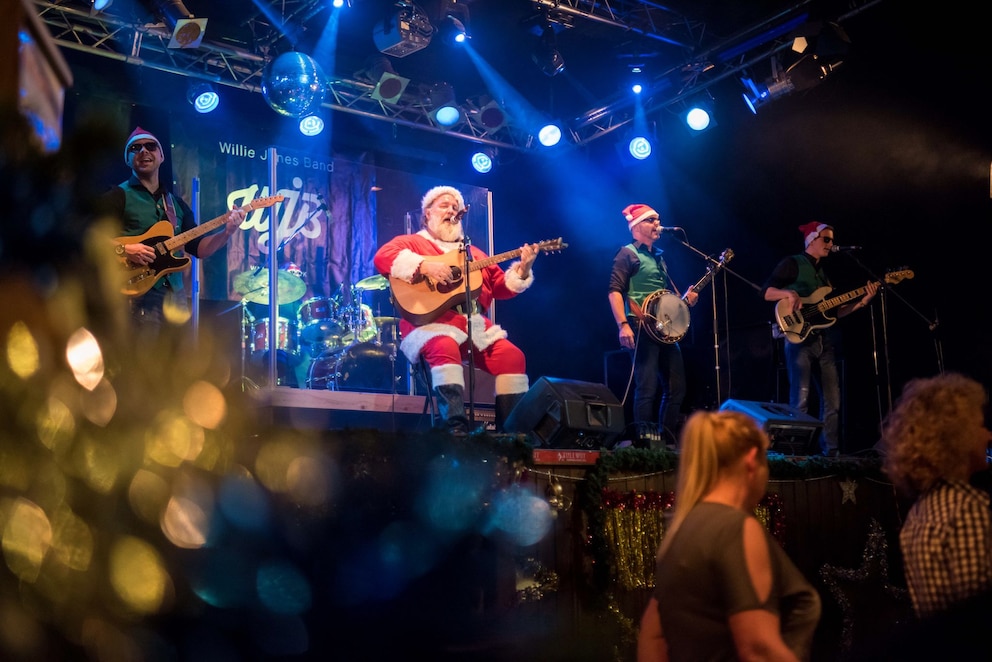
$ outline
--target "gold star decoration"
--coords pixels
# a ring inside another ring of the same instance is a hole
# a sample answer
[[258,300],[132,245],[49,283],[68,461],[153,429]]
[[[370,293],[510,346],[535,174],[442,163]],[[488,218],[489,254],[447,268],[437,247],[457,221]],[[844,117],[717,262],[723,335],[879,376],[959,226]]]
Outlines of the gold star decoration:
[[857,487],[857,482],[848,478],[843,482],[839,483],[842,491],[842,505],[849,501],[853,504],[857,504],[855,492]]
[[[820,569],[821,578],[842,612],[842,630],[840,640],[842,652],[849,652],[859,638],[862,644],[879,633],[887,630],[897,624],[908,622],[912,617],[912,609],[907,589],[892,584],[889,577],[888,548],[885,533],[878,521],[872,517],[860,567],[853,569],[824,564]],[[859,627],[856,633],[855,624]]]

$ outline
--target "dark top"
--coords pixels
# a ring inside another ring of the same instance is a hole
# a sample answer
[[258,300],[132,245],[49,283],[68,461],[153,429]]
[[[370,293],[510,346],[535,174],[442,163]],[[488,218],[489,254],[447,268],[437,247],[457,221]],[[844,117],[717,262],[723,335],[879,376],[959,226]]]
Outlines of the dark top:
[[759,601],[749,577],[744,554],[743,529],[745,520],[753,516],[727,505],[703,502],[694,507],[678,530],[664,557],[657,562],[654,597],[658,600],[660,618],[671,660],[693,662],[701,660],[737,660],[737,655],[728,619],[736,613],[759,609],[779,614],[784,642],[802,659],[808,659],[821,608],[819,596],[784,552],[778,542],[765,531],[771,559],[773,583],[769,598],[763,602]]

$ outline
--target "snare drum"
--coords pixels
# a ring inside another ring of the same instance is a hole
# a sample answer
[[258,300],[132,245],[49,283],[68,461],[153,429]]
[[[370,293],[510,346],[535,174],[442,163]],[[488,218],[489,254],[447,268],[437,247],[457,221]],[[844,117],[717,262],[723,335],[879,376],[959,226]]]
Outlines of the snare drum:
[[[300,359],[298,351],[298,341],[296,327],[286,318],[278,317],[276,327],[276,349],[289,357],[291,363],[298,363]],[[253,324],[251,331],[250,342],[251,353],[254,358],[266,356],[270,348],[269,335],[269,318],[263,318]]]
[[316,343],[322,341],[331,336],[342,335],[347,331],[339,320],[339,308],[337,302],[323,297],[313,297],[303,302],[300,306],[298,317],[300,335],[304,343]]
[[393,393],[401,377],[396,373],[391,352],[387,349],[373,343],[366,342],[350,346],[342,350],[328,352],[314,360],[309,369],[307,387],[313,389],[325,389],[337,391],[353,391]]

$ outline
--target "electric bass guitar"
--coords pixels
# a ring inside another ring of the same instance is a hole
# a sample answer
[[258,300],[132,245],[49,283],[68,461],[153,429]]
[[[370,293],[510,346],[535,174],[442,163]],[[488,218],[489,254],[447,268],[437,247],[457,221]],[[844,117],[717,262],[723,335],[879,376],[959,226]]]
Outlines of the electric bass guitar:
[[[792,343],[799,343],[805,340],[813,330],[829,327],[836,322],[836,315],[831,315],[829,311],[843,304],[864,296],[867,290],[865,286],[828,299],[824,298],[831,292],[831,287],[821,287],[808,296],[800,299],[802,307],[792,312],[789,299],[778,300],[775,307],[775,317],[778,327],[785,339]],[[913,279],[914,273],[910,270],[899,270],[886,274],[883,281],[887,284],[896,284],[905,279]]]
[[[428,278],[423,278],[412,283],[390,276],[389,280],[393,299],[403,318],[416,325],[422,325],[433,321],[464,298],[465,289],[464,256],[463,251],[457,250],[437,256],[428,257],[429,261],[440,262],[451,267],[453,278],[449,283],[437,283]],[[482,269],[517,257],[521,254],[521,248],[469,262],[468,271],[469,286],[473,300],[478,297],[482,286]],[[537,245],[541,252],[553,252],[567,248],[568,244],[559,239],[542,241]]]
[[[184,269],[192,262],[188,256],[177,256],[172,253],[187,243],[220,227],[226,222],[226,213],[174,237],[173,224],[167,220],[158,222],[142,235],[117,237],[114,241],[122,250],[125,244],[143,243],[154,248],[156,256],[149,265],[137,265],[130,262],[125,255],[120,258],[125,271],[121,293],[130,296],[138,296],[147,292],[164,275]],[[256,209],[269,207],[284,200],[283,194],[255,199],[240,208],[247,213]]]
[[678,342],[687,332],[690,322],[690,314],[685,299],[691,291],[699,292],[709,284],[713,278],[734,256],[733,251],[728,247],[721,254],[718,262],[709,265],[705,274],[680,297],[674,293],[667,290],[658,290],[648,295],[639,307],[631,300],[631,309],[644,323],[642,327],[655,342],[670,344]]

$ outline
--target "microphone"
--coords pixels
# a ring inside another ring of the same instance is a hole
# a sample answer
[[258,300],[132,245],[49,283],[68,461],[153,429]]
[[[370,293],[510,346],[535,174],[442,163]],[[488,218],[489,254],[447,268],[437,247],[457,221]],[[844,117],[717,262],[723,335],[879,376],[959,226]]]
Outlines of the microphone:
[[682,227],[676,226],[674,227],[659,227],[659,231],[662,232],[676,232],[681,231],[684,229]]
[[834,252],[858,251],[864,249],[860,246],[844,246],[832,245],[830,251]]

